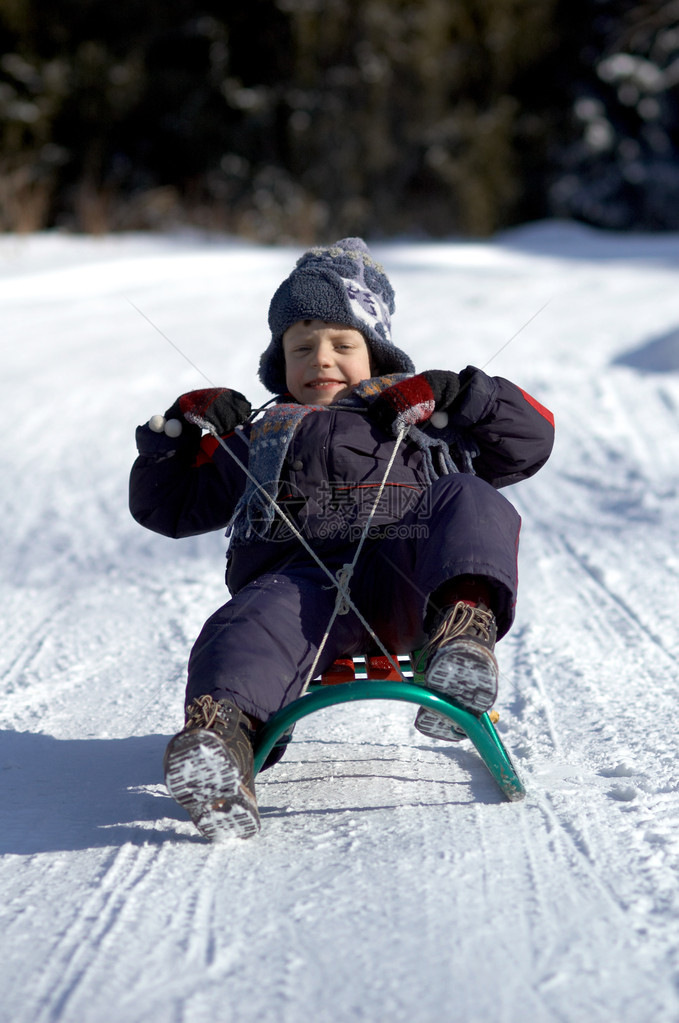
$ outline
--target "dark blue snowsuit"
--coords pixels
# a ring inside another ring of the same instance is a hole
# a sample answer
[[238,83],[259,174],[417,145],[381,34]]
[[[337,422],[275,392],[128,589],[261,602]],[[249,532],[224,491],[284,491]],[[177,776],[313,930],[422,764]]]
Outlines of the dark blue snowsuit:
[[[423,621],[431,593],[457,575],[484,576],[493,593],[499,637],[509,629],[513,618],[517,584],[517,555],[520,519],[514,508],[496,489],[533,475],[549,457],[553,441],[552,415],[513,383],[475,370],[456,414],[456,427],[479,451],[473,462],[475,475],[459,472],[428,483],[422,450],[406,437],[400,447],[351,580],[350,593],[359,610],[387,648],[396,653],[408,653],[424,641]],[[229,549],[226,581],[233,597],[207,620],[190,655],[186,703],[203,694],[229,699],[260,722],[300,694],[333,612],[337,592],[326,575],[295,538],[275,524],[272,534]],[[326,411],[307,415],[299,424],[288,449],[279,492],[279,502],[333,574],[351,560],[396,441],[359,410],[331,407]],[[162,459],[140,455],[133,466],[130,484],[130,510],[140,524],[169,537],[184,537],[226,527],[247,482],[245,473],[209,435],[197,451],[178,450],[174,457]],[[337,615],[317,666],[320,673],[337,658],[374,651],[374,643],[355,613]],[[241,430],[224,438],[227,446],[247,465],[248,446]]]

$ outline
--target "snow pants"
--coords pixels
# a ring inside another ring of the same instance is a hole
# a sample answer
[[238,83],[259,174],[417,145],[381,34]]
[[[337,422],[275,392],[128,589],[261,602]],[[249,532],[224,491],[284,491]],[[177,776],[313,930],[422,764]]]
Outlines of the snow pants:
[[[430,595],[444,583],[460,575],[484,576],[494,595],[499,637],[506,633],[513,620],[517,583],[517,557],[520,517],[511,504],[486,482],[472,475],[456,474],[436,480],[410,512],[392,526],[380,527],[380,537],[366,540],[351,579],[349,590],[353,601],[390,653],[408,653],[425,642],[424,619]],[[216,700],[226,698],[261,722],[300,695],[333,613],[337,592],[332,582],[301,545],[272,569],[246,585],[207,620],[190,654],[186,704],[206,693]],[[337,615],[317,665],[317,674],[329,667],[336,658],[380,651],[354,612]],[[353,559],[356,541],[324,551],[323,561],[334,574]]]

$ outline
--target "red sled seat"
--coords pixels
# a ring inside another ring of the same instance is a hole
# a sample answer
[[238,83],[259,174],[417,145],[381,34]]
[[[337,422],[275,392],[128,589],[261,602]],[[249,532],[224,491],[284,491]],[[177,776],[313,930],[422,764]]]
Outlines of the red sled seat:
[[[394,663],[399,663],[399,659],[394,655],[390,658],[383,655],[366,656],[363,678],[370,680],[399,681],[403,675],[395,669]],[[320,677],[320,684],[325,686],[341,684],[356,681],[356,664],[352,658],[342,658],[335,661]]]

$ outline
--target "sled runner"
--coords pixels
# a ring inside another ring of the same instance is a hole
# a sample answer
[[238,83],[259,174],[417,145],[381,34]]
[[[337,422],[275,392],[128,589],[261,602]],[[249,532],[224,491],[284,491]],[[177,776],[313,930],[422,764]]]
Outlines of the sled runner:
[[265,767],[275,763],[284,746],[289,742],[294,724],[303,717],[332,705],[359,700],[393,700],[413,703],[444,715],[467,735],[507,799],[515,802],[524,798],[525,789],[488,713],[478,717],[465,710],[450,699],[424,686],[424,676],[412,667],[417,663],[417,655],[388,658],[381,656],[338,660],[319,678],[310,685],[306,693],[273,715],[262,729],[256,740],[254,768],[256,774]]

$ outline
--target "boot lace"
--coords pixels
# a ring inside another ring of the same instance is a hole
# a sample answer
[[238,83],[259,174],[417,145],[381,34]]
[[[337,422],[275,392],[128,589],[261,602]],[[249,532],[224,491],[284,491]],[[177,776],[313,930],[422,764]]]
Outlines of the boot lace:
[[426,645],[422,648],[421,655],[426,663],[432,653],[440,647],[463,635],[472,629],[490,644],[494,621],[494,617],[491,611],[480,607],[473,607],[460,600],[453,608],[451,613],[446,614],[430,637]]
[[210,695],[204,695],[195,699],[187,709],[186,715],[185,728],[203,728],[208,729],[212,727],[218,715],[219,710],[219,706]]

